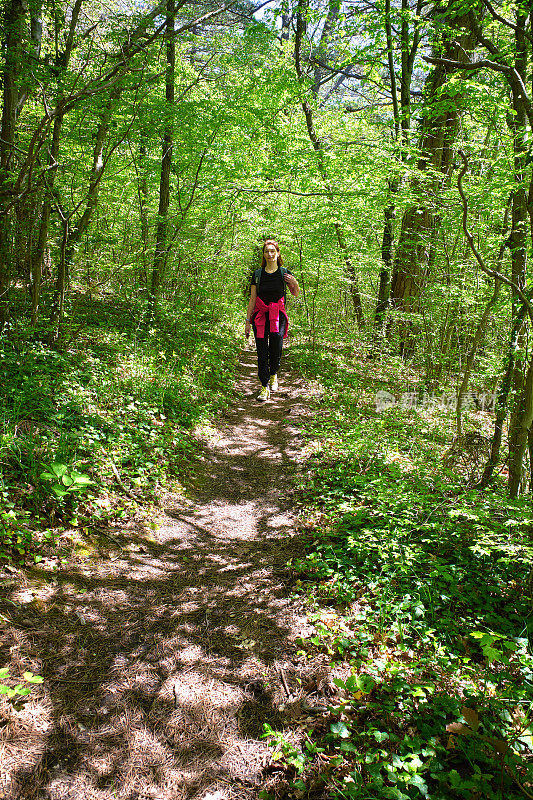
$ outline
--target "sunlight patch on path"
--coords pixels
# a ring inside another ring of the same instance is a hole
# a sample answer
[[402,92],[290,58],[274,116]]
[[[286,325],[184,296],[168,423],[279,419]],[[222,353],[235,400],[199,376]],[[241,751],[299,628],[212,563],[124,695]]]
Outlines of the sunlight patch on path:
[[194,467],[195,491],[187,503],[177,498],[156,531],[124,532],[123,546],[110,557],[65,568],[55,583],[48,612],[35,622],[38,634],[17,631],[20,650],[31,654],[20,664],[46,677],[42,695],[31,699],[25,708],[34,714],[23,729],[31,748],[24,748],[13,718],[0,731],[1,767],[8,776],[6,800],[67,800],[150,800],[226,800],[256,797],[270,753],[261,738],[264,722],[279,724],[279,706],[286,697],[278,673],[294,652],[293,643],[306,619],[291,597],[287,561],[302,550],[290,507],[288,466],[294,463],[300,451],[298,386],[287,381],[276,400],[262,405],[255,403],[254,357],[244,354],[243,377],[237,389],[240,399],[226,416],[217,433],[205,438],[203,459]]

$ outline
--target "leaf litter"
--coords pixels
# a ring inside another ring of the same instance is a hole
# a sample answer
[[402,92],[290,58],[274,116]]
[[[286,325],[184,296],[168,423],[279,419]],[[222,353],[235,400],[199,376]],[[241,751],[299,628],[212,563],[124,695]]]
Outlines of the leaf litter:
[[268,769],[273,754],[262,738],[264,724],[294,727],[286,736],[299,736],[298,719],[306,713],[299,684],[309,682],[314,667],[307,664],[307,678],[298,670],[297,641],[310,632],[304,610],[291,595],[293,576],[286,564],[305,553],[305,536],[294,523],[290,476],[303,451],[301,423],[309,413],[299,396],[302,386],[295,377],[284,373],[282,391],[273,401],[260,405],[255,401],[255,357],[245,352],[235,408],[225,415],[215,435],[210,429],[203,438],[204,456],[194,465],[189,498],[165,496],[148,524],[114,529],[107,553],[101,549],[63,563],[45,563],[2,584],[1,593],[5,614],[0,632],[1,661],[14,677],[28,671],[45,679],[17,704],[0,697],[0,794],[2,800],[83,798],[87,800],[171,800],[251,798],[276,779]]

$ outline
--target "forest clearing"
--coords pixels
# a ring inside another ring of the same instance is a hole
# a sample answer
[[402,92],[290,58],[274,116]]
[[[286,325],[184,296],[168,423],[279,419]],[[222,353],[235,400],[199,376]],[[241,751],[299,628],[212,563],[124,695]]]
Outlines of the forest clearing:
[[[245,800],[456,800],[515,800],[533,797],[533,381],[531,260],[533,256],[533,16],[529,4],[483,0],[272,0],[268,2],[8,0],[2,6],[0,174],[0,800]],[[278,382],[270,351],[263,367],[258,349],[273,336],[282,353]]]

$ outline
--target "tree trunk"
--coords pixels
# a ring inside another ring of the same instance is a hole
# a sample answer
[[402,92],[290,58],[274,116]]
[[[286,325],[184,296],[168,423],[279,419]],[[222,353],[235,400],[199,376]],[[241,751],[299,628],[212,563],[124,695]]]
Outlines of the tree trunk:
[[[384,227],[381,251],[382,263],[382,268],[379,274],[378,296],[374,320],[374,339],[373,344],[376,345],[376,339],[383,339],[385,332],[386,315],[390,302],[390,293],[393,253],[394,229],[395,206],[392,200],[384,209]],[[392,195],[394,188],[391,181],[389,187]],[[371,352],[368,357],[372,357],[373,353]]]
[[54,121],[49,161],[50,169],[46,186],[46,194],[42,206],[38,237],[36,245],[32,252],[31,263],[31,299],[32,303],[31,320],[32,325],[36,324],[38,313],[42,281],[42,272],[43,262],[48,241],[49,224],[50,220],[55,179],[57,172],[59,156],[61,130],[63,121],[63,113],[58,113]]
[[[419,143],[420,155],[418,165],[419,177],[411,183],[414,189],[420,188],[426,174],[432,173],[428,179],[431,192],[435,197],[442,187],[450,181],[453,159],[453,147],[456,137],[462,112],[460,95],[456,93],[447,94],[444,87],[457,68],[438,64],[427,78],[425,92],[429,111],[424,118]],[[404,211],[391,286],[391,305],[409,315],[419,313],[421,295],[431,263],[435,235],[440,221],[440,216],[435,207],[427,203],[424,194],[420,191],[420,202]],[[439,42],[434,44],[434,51],[441,57],[461,63],[467,60],[475,42],[472,12],[455,11],[456,1],[451,0],[444,14],[445,28],[439,32]],[[401,349],[404,354],[410,354],[414,348],[414,336],[417,327],[407,318],[400,330]]]
[[23,30],[26,9],[22,0],[11,0],[5,5],[4,16],[4,64],[2,73],[3,85],[3,103],[0,140],[0,332],[2,331],[9,317],[9,299],[10,269],[12,254],[12,223],[10,207],[13,197],[13,183],[11,175],[13,163],[16,128],[16,113],[18,97],[17,79],[21,63]]
[[507,356],[507,362],[496,403],[496,416],[490,454],[478,487],[485,489],[490,483],[495,469],[498,463],[501,446],[504,422],[507,415],[508,401],[515,361],[515,357],[519,336],[527,311],[526,306],[522,305],[518,310],[512,329]]
[[[406,158],[406,148],[409,142],[410,118],[410,97],[413,66],[420,38],[417,27],[414,28],[411,44],[409,40],[409,11],[408,0],[402,0],[402,14],[400,32],[401,66],[400,81],[400,95],[399,100],[394,57],[394,41],[392,25],[390,0],[385,0],[385,29],[387,48],[389,75],[393,107],[395,143],[399,146],[400,157],[403,162]],[[374,320],[374,336],[384,336],[387,311],[390,306],[391,280],[393,261],[394,229],[395,208],[394,197],[399,188],[399,179],[389,179],[389,191],[390,201],[384,209],[384,228],[381,254],[383,264],[379,277],[378,297]],[[421,0],[419,0],[417,7],[417,20],[420,16]]]
[[[351,293],[355,314],[359,328],[364,328],[365,322],[357,276],[349,253],[342,226],[340,222],[333,222],[337,240],[344,262]],[[333,205],[334,197],[326,167],[324,145],[317,134],[314,126],[313,111],[308,101],[304,99],[301,103],[305,118],[309,137],[312,145],[317,155],[318,169],[329,200]],[[298,78],[302,85],[305,79],[301,63],[301,47],[306,24],[305,17],[307,10],[307,0],[299,0],[298,6],[295,45],[295,65]]]
[[104,148],[116,102],[121,95],[122,87],[116,86],[113,90],[107,102],[101,112],[100,121],[96,131],[91,170],[84,211],[80,219],[75,225],[71,223],[72,214],[64,219],[64,231],[59,265],[51,320],[55,324],[57,336],[62,317],[65,293],[69,278],[69,274],[76,246],[88,228],[98,204],[100,183],[105,169]]
[[148,241],[149,237],[148,216],[147,210],[148,206],[148,191],[146,157],[146,130],[141,127],[139,149],[139,166],[138,187],[139,209],[141,228],[142,256],[142,267],[137,276],[138,286],[141,291],[146,291],[148,280]]
[[[517,289],[523,290],[526,284],[528,215],[527,196],[524,188],[525,170],[525,163],[527,152],[526,127],[527,119],[522,94],[512,90],[513,115],[508,115],[507,120],[513,142],[515,188],[512,194],[511,231],[509,238],[512,278],[514,285],[512,299],[514,313],[520,302]],[[511,496],[516,496],[519,492],[522,480],[523,459],[527,440],[527,431],[523,427],[528,419],[531,388],[528,383],[528,377],[532,369],[531,363],[524,380],[524,360],[519,346],[515,361],[512,382],[511,414],[509,424],[509,476],[508,487]],[[527,45],[524,31],[527,23],[527,16],[517,11],[516,16],[515,43],[515,70],[523,82],[527,81],[528,62]],[[526,324],[519,333],[519,342],[524,342],[526,334]]]
[[509,479],[508,484],[510,497],[516,497],[521,489],[523,470],[523,461],[528,443],[528,436],[533,420],[533,355],[529,363],[523,388],[515,416],[515,420],[512,428],[509,432]]
[[[74,44],[74,38],[83,0],[76,0],[73,7],[69,25],[69,30],[66,42],[65,52],[56,56],[56,69],[60,75],[55,106],[55,114],[48,160],[49,168],[45,182],[45,194],[42,205],[40,222],[36,245],[31,250],[31,297],[32,305],[31,318],[32,326],[36,324],[38,313],[42,280],[42,271],[45,254],[48,244],[48,235],[55,181],[59,165],[61,132],[65,114],[64,107],[64,92],[61,74],[65,72],[69,64]],[[36,37],[42,30],[42,24],[39,18],[35,23],[32,18],[32,25],[37,28]],[[35,46],[40,49],[40,38]]]
[[161,289],[164,268],[166,264],[167,254],[168,212],[170,201],[170,179],[173,150],[173,125],[172,118],[175,95],[174,89],[175,75],[175,41],[174,34],[175,16],[173,0],[167,0],[166,21],[166,87],[165,91],[167,119],[164,132],[162,154],[159,194],[158,220],[157,224],[155,249],[150,292],[150,314],[155,312]]

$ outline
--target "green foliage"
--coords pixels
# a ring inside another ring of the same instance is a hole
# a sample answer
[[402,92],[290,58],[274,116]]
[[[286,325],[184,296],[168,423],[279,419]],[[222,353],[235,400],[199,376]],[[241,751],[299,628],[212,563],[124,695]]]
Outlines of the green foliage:
[[[28,558],[37,559],[57,541],[56,526],[68,524],[81,527],[134,514],[134,495],[139,503],[151,501],[160,485],[175,486],[190,473],[199,447],[192,431],[228,403],[236,356],[233,329],[217,320],[215,308],[196,313],[182,306],[162,310],[157,324],[143,337],[136,325],[143,308],[78,298],[70,325],[75,332],[82,324],[85,331],[64,350],[57,352],[30,338],[2,339],[2,391],[0,399],[0,557],[21,562]],[[130,497],[123,495],[123,486],[131,486]]]
[[41,473],[40,479],[44,481],[51,482],[50,489],[56,499],[61,500],[70,495],[80,493],[86,491],[90,485],[94,485],[95,482],[90,479],[89,476],[75,471],[64,464],[58,463],[52,463],[49,467],[47,471]]
[[2,682],[10,678],[9,668],[0,668],[0,695],[5,695],[9,700],[13,700],[17,697],[26,697],[31,693],[31,685],[40,684],[44,682],[43,676],[35,675],[29,671],[25,671],[23,674],[23,680],[30,685],[29,687],[19,683],[12,687],[10,687]]
[[[331,756],[326,773],[315,762],[305,767],[306,780],[313,782],[317,770],[329,787],[330,797],[452,800],[483,797],[510,800],[521,796],[520,787],[533,781],[533,675],[530,568],[533,554],[530,505],[523,501],[510,502],[497,488],[485,493],[464,489],[458,480],[446,474],[436,454],[442,446],[442,429],[449,423],[444,415],[398,409],[375,412],[370,392],[359,396],[356,389],[362,366],[338,370],[339,357],[313,357],[313,375],[329,388],[321,395],[319,420],[308,427],[312,449],[301,478],[301,497],[311,539],[306,557],[295,563],[301,590],[306,592],[317,632],[300,645],[312,655],[320,650],[352,674],[334,680],[340,696],[329,708],[330,720],[311,737]],[[307,365],[306,349],[293,354],[300,364]],[[389,363],[389,386],[399,377]]]
[[262,738],[266,739],[273,748],[272,760],[277,761],[282,760],[287,766],[292,767],[298,776],[303,772],[308,761],[308,756],[301,750],[297,748],[287,740],[283,733],[274,731],[268,723],[264,723],[264,733]]

